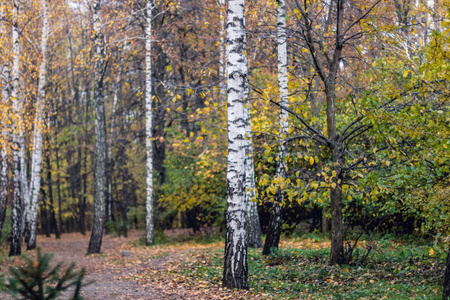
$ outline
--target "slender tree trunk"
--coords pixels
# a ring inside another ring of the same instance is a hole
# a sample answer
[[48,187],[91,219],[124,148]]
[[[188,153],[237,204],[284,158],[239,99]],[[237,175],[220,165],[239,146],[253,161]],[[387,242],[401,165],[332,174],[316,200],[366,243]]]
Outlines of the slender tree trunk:
[[46,89],[46,60],[47,44],[49,29],[49,19],[47,5],[47,0],[41,0],[41,7],[43,15],[43,25],[41,39],[41,59],[39,72],[38,95],[37,100],[33,139],[33,146],[31,172],[31,176],[30,187],[31,191],[30,198],[30,206],[28,212],[27,218],[29,237],[27,244],[27,249],[30,250],[36,248],[36,237],[38,209],[38,200],[40,191],[41,179],[42,145],[42,139],[43,123]]
[[[284,181],[286,178],[286,170],[285,159],[287,152],[287,148],[286,141],[288,133],[288,113],[284,108],[288,108],[288,85],[287,66],[288,62],[287,55],[286,15],[285,0],[278,0],[277,17],[278,69],[278,79],[280,98],[279,125],[280,127],[278,153],[278,159],[276,176]],[[284,202],[284,192],[279,187],[275,195],[266,239],[263,251],[264,256],[270,254],[271,248],[278,248],[281,233],[282,223],[282,206]]]
[[129,199],[128,195],[129,195],[127,181],[128,183],[128,173],[125,162],[126,162],[126,151],[125,147],[122,147],[121,151],[122,165],[122,184],[123,188],[122,191],[122,199],[120,203],[120,207],[122,216],[123,226],[123,232],[125,237],[127,237],[127,199]]
[[[65,231],[63,229],[62,218],[62,207],[61,188],[60,168],[59,161],[59,148],[60,147],[56,146],[55,151],[56,160],[57,172],[57,184],[58,204],[58,214],[59,228],[61,233]],[[67,228],[65,228],[65,229],[67,233]]]
[[250,109],[251,111],[251,104],[249,98],[248,77],[245,90],[245,96],[246,101],[245,106],[245,115],[246,137],[246,152],[245,171],[246,189],[245,194],[247,205],[247,226],[246,224],[247,241],[248,247],[255,248],[259,248],[263,247],[260,222],[258,211],[258,206],[256,197],[255,174],[254,170],[253,147],[252,130]]
[[443,292],[442,299],[445,300],[450,300],[450,247],[447,254],[446,266],[443,283]]
[[[1,139],[2,139],[0,155],[1,164],[0,165],[0,239],[4,223],[6,216],[7,203],[8,187],[8,154],[9,134],[6,127],[8,125],[3,125],[1,133],[2,134]],[[3,64],[1,72],[2,90],[2,101],[3,105],[8,106],[9,104],[9,81],[10,77],[9,70],[9,64],[7,59]],[[5,9],[2,3],[0,15],[0,32],[1,38],[5,39],[6,35],[5,20]],[[6,115],[2,115],[2,120],[6,120],[10,117]]]
[[146,244],[151,246],[154,242],[154,224],[153,182],[153,153],[152,130],[152,65],[151,61],[152,33],[151,34],[152,29],[151,25],[152,19],[152,13],[155,3],[151,0],[147,0],[146,15],[146,84],[146,98],[145,102],[146,108],[146,159],[147,175],[146,184],[147,188],[146,203]]
[[330,189],[331,226],[331,250],[329,262],[330,265],[337,264],[341,264],[345,263],[344,250],[343,219],[342,208],[343,210],[342,195],[342,184],[343,180],[342,176],[343,158],[343,147],[341,139],[336,133],[335,114],[336,110],[335,105],[335,77],[330,75],[331,79],[329,79],[330,85],[325,89],[327,100],[327,123],[329,139],[334,141],[334,144],[332,148],[332,156],[333,168],[337,176],[332,178],[332,183],[333,185]]
[[46,195],[45,191],[42,191],[42,196],[41,198],[42,202],[41,217],[42,227],[45,231],[46,237],[50,237],[51,235],[51,231],[50,224],[48,216],[48,208],[46,199]]
[[[13,125],[13,132],[12,136],[13,148],[13,194],[11,206],[11,216],[12,224],[10,256],[21,255],[22,227],[23,211],[21,178],[20,169],[21,171],[20,158],[20,139],[19,134],[21,125],[16,122]],[[11,96],[13,103],[13,112],[16,118],[16,120],[21,119],[21,106],[18,95],[20,68],[20,47],[18,23],[19,8],[19,4],[18,0],[13,0],[12,17],[13,60],[12,69],[12,87]]]
[[120,89],[120,84],[122,71],[123,67],[124,57],[126,53],[126,43],[127,39],[125,36],[125,40],[123,46],[122,52],[120,58],[117,77],[116,82],[114,86],[113,97],[113,103],[111,115],[110,133],[109,137],[108,148],[108,153],[107,157],[108,161],[107,168],[107,183],[108,187],[107,200],[107,211],[106,215],[107,217],[107,221],[111,221],[113,199],[112,188],[112,180],[113,166],[114,162],[112,158],[112,145],[114,137],[115,120],[117,101],[118,103],[118,96]]
[[55,232],[55,237],[56,239],[60,239],[60,233],[56,220],[53,197],[53,190],[52,171],[50,159],[51,153],[51,146],[50,140],[47,135],[47,143],[49,146],[48,152],[46,156],[47,174],[47,187],[50,205],[50,210],[51,226],[53,229],[54,234]]
[[99,253],[101,249],[104,225],[105,203],[105,162],[106,150],[105,113],[103,91],[103,69],[104,65],[103,60],[103,42],[102,27],[100,15],[101,0],[95,0],[93,5],[94,11],[93,19],[95,38],[94,36],[95,50],[95,83],[94,90],[95,112],[95,158],[95,184],[94,207],[94,217],[92,230],[87,254]]
[[220,88],[221,102],[224,98],[225,100],[226,92],[226,68],[225,45],[225,18],[224,14],[225,10],[225,0],[219,0],[220,18],[221,26],[219,50],[220,52],[219,73],[220,83]]
[[224,258],[223,286],[227,288],[248,289],[247,279],[248,275],[247,248],[246,223],[246,215],[247,209],[245,193],[245,164],[246,160],[245,153],[246,144],[245,139],[245,110],[244,106],[248,72],[244,50],[246,37],[245,20],[245,0],[229,0],[228,3],[226,32],[227,36],[227,45],[226,49],[228,86],[227,91],[228,121],[228,154],[227,177],[227,229]]

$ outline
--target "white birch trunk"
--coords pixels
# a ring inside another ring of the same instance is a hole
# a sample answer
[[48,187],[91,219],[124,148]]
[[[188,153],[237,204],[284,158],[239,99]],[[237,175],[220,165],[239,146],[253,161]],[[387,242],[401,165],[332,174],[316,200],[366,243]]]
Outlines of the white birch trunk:
[[280,99],[279,124],[280,128],[279,139],[279,146],[278,153],[279,161],[277,169],[277,176],[286,179],[286,170],[285,159],[287,152],[286,140],[287,140],[289,126],[288,121],[289,113],[283,108],[287,108],[289,104],[288,99],[288,80],[287,69],[288,65],[287,52],[287,43],[286,20],[286,13],[285,0],[278,0],[277,21],[278,54],[278,79]]
[[146,165],[147,171],[146,186],[147,190],[146,199],[146,244],[151,246],[154,242],[154,234],[153,189],[153,153],[152,130],[153,132],[152,123],[152,64],[151,60],[152,34],[152,29],[151,25],[152,19],[152,13],[154,6],[153,0],[147,0],[146,15],[146,52],[145,56],[146,62],[146,76],[145,80],[146,88],[145,102],[146,112]]
[[103,89],[103,69],[104,65],[103,38],[100,10],[101,6],[101,0],[94,0],[93,6],[94,10],[93,16],[95,53],[95,77],[94,90],[95,112],[95,171],[94,214],[93,226],[88,249],[87,254],[99,253],[101,249],[104,225],[105,205],[105,172],[106,150],[106,136],[105,113]]
[[13,55],[12,72],[12,88],[11,93],[13,112],[12,135],[13,151],[13,194],[11,206],[11,216],[12,224],[10,256],[21,255],[22,225],[23,211],[21,178],[20,151],[20,137],[19,133],[21,129],[21,105],[18,97],[20,66],[20,47],[18,23],[19,7],[19,0],[14,0],[12,10],[12,51]]
[[245,47],[245,0],[229,0],[228,3],[226,32],[227,36],[226,54],[227,60],[227,75],[228,79],[227,94],[228,118],[228,154],[227,177],[227,230],[225,246],[223,282],[223,286],[229,288],[247,289],[248,264],[247,259],[246,212],[245,185],[245,133],[245,88],[247,80],[247,70],[246,59],[244,51]]
[[[3,226],[6,216],[7,197],[8,189],[8,152],[9,136],[7,128],[4,122],[3,124],[1,134],[2,134],[1,141],[1,148],[0,157],[1,161],[0,170],[0,238],[2,232]],[[8,60],[5,60],[2,65],[1,73],[2,91],[2,102],[6,109],[9,104],[9,65]],[[6,40],[6,29],[4,25],[5,19],[5,8],[2,3],[0,14],[0,33],[2,40]],[[2,114],[3,120],[7,120],[10,116]]]
[[41,179],[42,145],[42,133],[44,124],[43,120],[44,116],[44,110],[46,90],[45,91],[46,79],[46,59],[47,45],[49,30],[49,18],[48,13],[47,0],[41,0],[41,6],[43,17],[43,22],[41,42],[41,59],[39,71],[38,96],[37,99],[33,138],[33,147],[31,167],[30,194],[30,206],[28,212],[29,239],[27,245],[28,250],[34,249],[36,246],[36,236],[38,209],[38,202],[40,191]]
[[[285,0],[278,0],[277,17],[277,48],[278,68],[279,100],[280,107],[279,114],[279,124],[280,130],[279,134],[278,157],[276,176],[286,180],[286,168],[285,159],[287,151],[286,141],[288,134],[288,113],[284,108],[288,108],[288,99],[287,52],[286,14]],[[282,219],[282,211],[281,206],[284,200],[284,192],[279,188],[274,198],[266,241],[264,247],[263,254],[267,255],[270,254],[271,248],[278,248],[279,241],[281,233]]]

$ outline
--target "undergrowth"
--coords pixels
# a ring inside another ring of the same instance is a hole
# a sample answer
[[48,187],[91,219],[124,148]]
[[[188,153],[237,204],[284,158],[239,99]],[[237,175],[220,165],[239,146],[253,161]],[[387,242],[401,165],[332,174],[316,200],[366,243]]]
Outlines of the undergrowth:
[[[288,247],[276,250],[269,256],[262,256],[260,249],[249,249],[248,253],[249,269],[249,285],[251,290],[257,293],[263,293],[274,299],[440,299],[442,279],[444,268],[443,252],[433,250],[420,242],[416,244],[411,240],[407,245],[404,241],[378,237],[375,242],[376,248],[366,262],[362,265],[328,266],[329,248],[324,246],[328,241],[315,235],[310,238],[306,236],[293,238],[289,242],[285,243]],[[214,284],[221,284],[223,265],[223,249],[206,249],[201,253],[192,253],[192,260],[186,261],[178,272],[198,280],[206,280]]]

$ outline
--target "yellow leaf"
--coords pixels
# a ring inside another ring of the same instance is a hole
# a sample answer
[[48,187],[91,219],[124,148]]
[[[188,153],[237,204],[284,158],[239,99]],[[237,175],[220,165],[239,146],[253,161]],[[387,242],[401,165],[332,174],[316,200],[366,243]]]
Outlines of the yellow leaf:
[[170,72],[172,68],[172,66],[170,65],[168,66],[167,67],[167,71],[169,71]]
[[312,166],[314,163],[314,158],[312,157],[310,157],[309,161]]
[[430,256],[434,255],[435,252],[433,248],[431,248],[429,252]]
[[403,77],[405,77],[405,79],[408,75],[410,71],[409,70],[405,70],[403,73]]
[[336,183],[333,182],[331,185],[334,190],[336,187]]

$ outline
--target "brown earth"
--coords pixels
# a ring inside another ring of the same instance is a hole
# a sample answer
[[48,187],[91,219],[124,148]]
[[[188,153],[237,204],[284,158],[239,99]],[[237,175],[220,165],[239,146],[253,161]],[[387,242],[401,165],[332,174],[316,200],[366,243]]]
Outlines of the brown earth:
[[[247,291],[233,291],[221,289],[220,285],[198,280],[194,278],[187,278],[176,271],[179,265],[183,262],[194,258],[196,252],[200,252],[207,248],[223,248],[223,243],[217,243],[202,245],[188,242],[175,245],[167,245],[148,247],[139,246],[136,241],[143,236],[143,232],[132,231],[127,238],[122,237],[104,236],[101,254],[86,256],[89,239],[89,235],[84,236],[78,233],[64,234],[60,240],[43,236],[38,236],[38,244],[44,251],[54,253],[53,262],[63,262],[67,265],[71,262],[76,262],[77,268],[86,267],[86,281],[94,281],[82,289],[82,294],[85,299],[199,299],[264,299],[268,296],[260,295],[255,295]],[[8,266],[22,264],[23,260],[19,257],[5,260],[0,267],[0,273],[6,272]],[[181,235],[187,232],[174,231],[165,233],[167,235]],[[0,291],[0,299],[14,299],[4,294]],[[122,256],[122,251],[130,251],[130,256]],[[69,299],[69,293],[65,293],[60,299]]]

